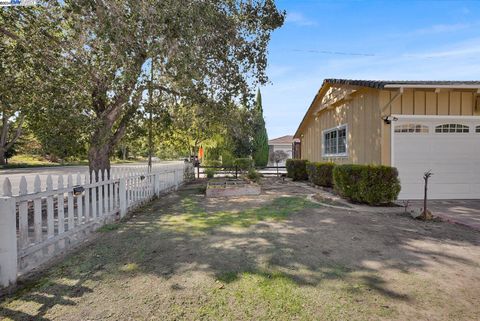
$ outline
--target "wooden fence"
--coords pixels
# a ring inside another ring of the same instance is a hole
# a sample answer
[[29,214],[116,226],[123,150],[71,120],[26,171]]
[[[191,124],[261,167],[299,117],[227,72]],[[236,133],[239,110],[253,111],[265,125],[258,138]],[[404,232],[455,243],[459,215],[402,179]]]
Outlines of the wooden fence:
[[52,175],[47,176],[44,183],[37,174],[34,180],[33,191],[29,194],[26,177],[21,177],[18,195],[13,196],[11,182],[7,177],[3,183],[3,196],[0,196],[0,286],[8,286],[15,283],[18,276],[30,271],[54,257],[65,252],[74,245],[87,240],[89,235],[104,224],[117,220],[125,216],[127,212],[159,195],[178,188],[184,181],[186,177],[191,177],[193,172],[191,164],[178,163],[167,167],[154,167],[151,172],[146,168],[130,168],[126,170],[112,171],[109,179],[106,172],[97,179],[84,174],[69,175],[65,183],[62,175],[57,176],[55,189]]

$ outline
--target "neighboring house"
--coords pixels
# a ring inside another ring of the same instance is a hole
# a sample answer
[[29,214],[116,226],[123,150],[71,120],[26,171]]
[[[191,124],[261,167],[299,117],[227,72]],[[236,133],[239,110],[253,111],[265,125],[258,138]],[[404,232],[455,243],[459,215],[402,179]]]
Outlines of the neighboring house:
[[[280,137],[271,140],[270,139],[268,143],[269,145],[269,155],[272,155],[275,151],[281,150],[285,152],[288,156],[288,158],[292,158],[292,145],[294,141],[294,139],[292,135],[288,135]],[[268,166],[276,166],[277,164],[271,161],[271,157],[269,156],[269,162]],[[286,160],[281,161],[283,162],[279,162],[278,166],[285,166],[286,162]]]
[[331,161],[338,163],[380,164],[398,167],[402,189],[398,199],[422,199],[424,191],[423,173],[428,170],[432,170],[433,174],[429,181],[429,197],[433,199],[480,199],[480,81],[382,81],[331,79],[326,79],[315,97],[294,136],[300,139],[300,157],[312,161]]

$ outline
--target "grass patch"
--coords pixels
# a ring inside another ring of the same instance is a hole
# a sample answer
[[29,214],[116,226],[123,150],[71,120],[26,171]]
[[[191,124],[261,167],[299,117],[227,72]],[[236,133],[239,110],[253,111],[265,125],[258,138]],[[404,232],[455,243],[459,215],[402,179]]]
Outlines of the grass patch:
[[224,286],[222,283],[216,283],[213,290],[209,296],[209,300],[199,309],[199,318],[206,318],[210,320],[291,320],[293,316],[296,319],[307,319],[308,313],[305,309],[307,298],[303,295],[301,290],[292,279],[281,273],[255,272],[244,272],[239,275],[234,277],[229,273],[219,278],[218,282],[223,282],[231,277],[233,281]]
[[192,318],[206,320],[373,320],[395,316],[396,312],[393,307],[387,307],[385,299],[370,289],[364,282],[354,277],[350,278],[343,275],[345,268],[339,268],[342,272],[338,278],[332,277],[332,273],[325,271],[319,273],[324,276],[317,285],[305,285],[298,282],[289,275],[281,272],[268,270],[262,271],[228,272],[219,276],[207,295],[205,301],[198,310],[191,314],[197,314]]
[[179,232],[204,232],[210,229],[221,227],[248,227],[262,221],[272,221],[284,220],[290,215],[305,209],[319,207],[319,205],[300,197],[283,197],[277,198],[265,206],[238,211],[225,211],[209,212],[200,206],[197,200],[191,197],[186,197],[181,201],[179,211],[175,214],[165,214],[158,223],[161,228],[173,230]]
[[106,224],[101,227],[97,229],[97,232],[103,233],[113,231],[118,229],[122,226],[121,225],[120,223],[113,223],[111,224]]
[[129,263],[120,267],[120,271],[125,272],[133,272],[137,270],[138,270],[139,266],[135,263]]

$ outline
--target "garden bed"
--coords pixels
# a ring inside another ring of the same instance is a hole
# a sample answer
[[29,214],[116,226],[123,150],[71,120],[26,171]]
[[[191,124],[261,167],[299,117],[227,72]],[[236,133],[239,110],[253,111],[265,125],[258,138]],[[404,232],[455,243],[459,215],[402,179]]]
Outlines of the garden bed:
[[259,185],[249,181],[241,179],[224,179],[222,180],[212,180],[207,183],[206,194],[207,197],[230,197],[252,195],[258,195],[261,193],[261,189]]

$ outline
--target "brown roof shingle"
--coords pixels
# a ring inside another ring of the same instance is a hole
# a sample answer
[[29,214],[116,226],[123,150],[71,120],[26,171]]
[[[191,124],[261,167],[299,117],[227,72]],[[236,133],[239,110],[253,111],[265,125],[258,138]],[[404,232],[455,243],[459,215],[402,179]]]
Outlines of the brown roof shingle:
[[434,85],[443,86],[463,86],[461,85],[469,86],[473,85],[476,86],[480,86],[480,81],[409,81],[401,80],[397,81],[389,80],[365,80],[343,79],[339,79],[332,78],[328,79],[324,79],[324,83],[335,84],[339,84],[359,86],[382,89],[387,85],[415,85],[436,86]]
[[294,139],[293,136],[294,135],[287,135],[280,137],[269,140],[268,143],[270,145],[290,144],[292,144]]

